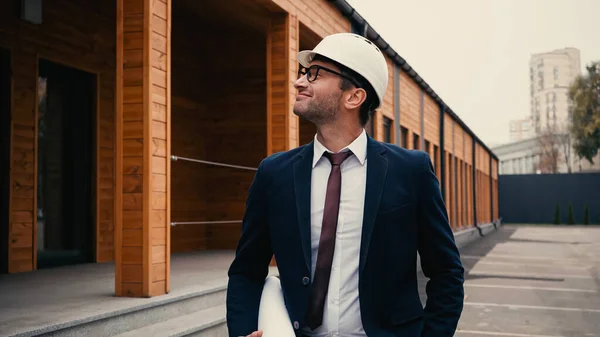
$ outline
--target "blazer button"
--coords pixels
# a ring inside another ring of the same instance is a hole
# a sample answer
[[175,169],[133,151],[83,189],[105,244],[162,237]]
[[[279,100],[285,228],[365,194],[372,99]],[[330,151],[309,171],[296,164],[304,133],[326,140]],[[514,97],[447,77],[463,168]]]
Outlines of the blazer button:
[[304,286],[305,284],[305,286],[309,284],[310,283],[310,279],[307,277],[303,277],[302,282]]
[[298,321],[294,321],[293,324],[293,325],[295,329],[299,329],[299,323]]

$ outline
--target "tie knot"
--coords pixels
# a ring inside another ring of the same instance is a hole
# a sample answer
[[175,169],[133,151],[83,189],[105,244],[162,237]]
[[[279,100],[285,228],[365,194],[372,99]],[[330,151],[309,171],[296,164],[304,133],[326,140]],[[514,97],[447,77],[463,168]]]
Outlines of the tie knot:
[[352,151],[347,151],[343,152],[335,153],[326,152],[325,151],[324,156],[328,158],[330,160],[331,164],[335,166],[336,165],[338,166],[342,164],[342,162],[350,156],[352,155]]

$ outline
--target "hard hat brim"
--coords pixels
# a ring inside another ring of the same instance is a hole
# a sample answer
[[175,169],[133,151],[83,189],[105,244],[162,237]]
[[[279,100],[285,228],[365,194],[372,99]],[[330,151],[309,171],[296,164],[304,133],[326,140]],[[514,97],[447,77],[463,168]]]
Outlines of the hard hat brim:
[[297,59],[300,64],[304,67],[309,67],[310,63],[316,54],[314,51],[310,50],[302,50],[304,51],[300,51],[297,55]]

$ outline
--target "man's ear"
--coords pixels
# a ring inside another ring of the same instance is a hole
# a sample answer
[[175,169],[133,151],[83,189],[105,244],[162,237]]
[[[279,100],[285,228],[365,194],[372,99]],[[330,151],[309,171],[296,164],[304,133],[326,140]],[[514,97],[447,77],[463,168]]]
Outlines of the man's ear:
[[366,99],[367,95],[366,91],[361,88],[353,88],[348,90],[346,95],[344,95],[345,99],[344,98],[344,102],[345,108],[349,110],[360,109],[360,107]]

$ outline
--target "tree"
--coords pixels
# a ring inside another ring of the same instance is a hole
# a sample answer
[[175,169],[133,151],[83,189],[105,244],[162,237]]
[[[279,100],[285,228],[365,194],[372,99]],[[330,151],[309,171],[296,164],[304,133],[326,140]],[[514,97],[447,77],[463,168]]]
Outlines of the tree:
[[571,149],[572,147],[571,136],[568,131],[567,127],[562,127],[556,123],[552,123],[543,129],[538,135],[537,141],[538,145],[538,157],[539,155],[538,169],[543,173],[559,173],[561,164],[565,163],[568,173],[572,173],[571,164]]
[[555,209],[554,218],[554,224],[560,224],[560,208],[558,204],[557,204]]
[[571,132],[573,139],[573,146],[574,150],[579,157],[587,159],[592,164],[594,164],[593,159],[600,151],[600,61],[590,63],[587,67],[587,75],[582,75],[578,76],[569,89],[568,95],[571,102],[572,106],[569,112],[570,116]]
[[572,225],[576,224],[575,223],[575,220],[573,211],[571,203],[569,203],[568,206],[568,217],[567,224]]

